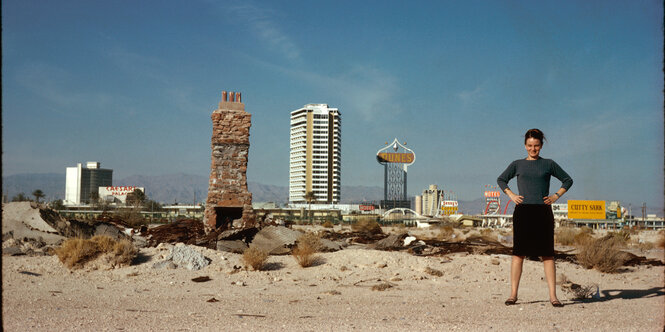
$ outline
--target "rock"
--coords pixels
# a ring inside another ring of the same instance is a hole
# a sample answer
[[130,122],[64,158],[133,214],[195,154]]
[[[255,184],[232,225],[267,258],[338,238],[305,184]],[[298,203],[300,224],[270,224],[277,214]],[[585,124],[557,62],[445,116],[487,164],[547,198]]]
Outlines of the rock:
[[172,248],[170,253],[165,260],[171,260],[179,267],[184,267],[190,270],[199,270],[209,265],[211,260],[203,255],[203,254],[189,246],[180,246],[176,245],[176,246]]
[[342,243],[323,238],[321,238],[319,242],[320,244],[320,251],[323,252],[332,252],[342,250],[344,245],[346,245],[347,244],[342,242]]

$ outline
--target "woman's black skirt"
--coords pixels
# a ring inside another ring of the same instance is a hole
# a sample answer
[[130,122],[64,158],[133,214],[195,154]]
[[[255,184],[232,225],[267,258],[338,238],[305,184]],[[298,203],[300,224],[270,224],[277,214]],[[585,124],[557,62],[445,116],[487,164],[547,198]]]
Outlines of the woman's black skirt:
[[513,255],[520,256],[554,256],[554,220],[552,210],[550,205],[542,204],[518,204],[515,208],[513,216]]

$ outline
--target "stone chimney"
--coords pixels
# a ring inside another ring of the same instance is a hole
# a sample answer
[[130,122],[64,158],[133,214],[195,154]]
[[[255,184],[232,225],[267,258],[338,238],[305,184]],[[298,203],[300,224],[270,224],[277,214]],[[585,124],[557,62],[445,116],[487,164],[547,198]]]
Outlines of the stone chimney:
[[217,109],[211,115],[213,127],[211,145],[212,151],[211,170],[204,219],[206,233],[217,229],[242,228],[252,226],[255,221],[252,205],[252,194],[248,191],[246,175],[249,145],[249,132],[251,125],[251,114],[245,112],[240,93],[222,91],[222,98]]

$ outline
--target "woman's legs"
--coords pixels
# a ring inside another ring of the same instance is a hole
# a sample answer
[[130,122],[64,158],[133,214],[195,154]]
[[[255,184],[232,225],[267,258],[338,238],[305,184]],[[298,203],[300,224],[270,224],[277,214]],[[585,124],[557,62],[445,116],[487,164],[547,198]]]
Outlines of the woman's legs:
[[549,297],[551,302],[558,301],[556,293],[556,270],[554,260],[552,256],[543,256],[544,269],[547,282],[549,290]]
[[518,292],[519,284],[522,272],[524,256],[520,256],[512,255],[510,279],[511,283],[511,292],[510,299],[518,299]]

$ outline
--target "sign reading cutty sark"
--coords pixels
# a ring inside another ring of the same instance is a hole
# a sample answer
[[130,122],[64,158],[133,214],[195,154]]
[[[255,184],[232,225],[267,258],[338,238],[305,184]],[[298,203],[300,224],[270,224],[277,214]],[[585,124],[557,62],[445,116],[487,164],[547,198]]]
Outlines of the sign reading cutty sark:
[[416,158],[415,154],[412,150],[408,148],[403,145],[396,139],[390,144],[386,144],[387,146],[381,149],[377,153],[377,161],[381,164],[391,163],[400,164],[404,164],[409,165],[413,164]]

